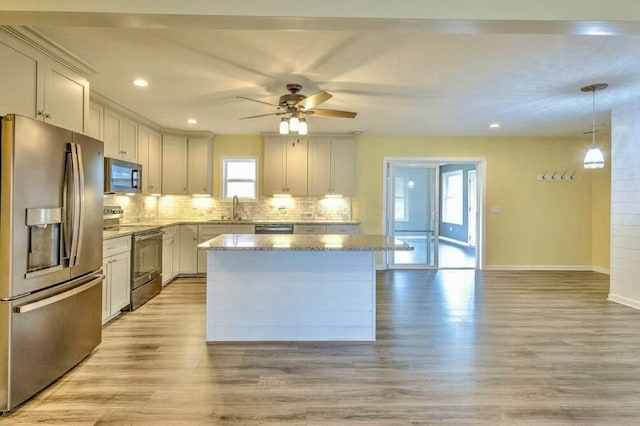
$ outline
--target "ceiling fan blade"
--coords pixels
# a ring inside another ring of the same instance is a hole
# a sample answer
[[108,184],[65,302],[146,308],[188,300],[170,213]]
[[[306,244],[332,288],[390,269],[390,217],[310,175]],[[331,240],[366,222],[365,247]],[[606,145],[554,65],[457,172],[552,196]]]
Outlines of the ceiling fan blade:
[[251,101],[268,105],[280,108],[279,105],[274,104],[258,100],[246,97],[240,96],[236,96],[236,98],[241,99],[247,100]]
[[274,112],[276,113],[272,113],[257,115],[249,116],[245,117],[241,117],[240,120],[250,119],[268,116],[277,115],[282,115],[285,113],[281,112]]
[[320,91],[313,94],[298,102],[296,106],[307,110],[311,109],[320,104],[330,99],[332,95],[325,91]]
[[348,118],[355,118],[357,114],[356,112],[342,111],[338,110],[326,109],[314,109],[312,110],[308,110],[303,112],[313,116],[322,117],[327,117]]

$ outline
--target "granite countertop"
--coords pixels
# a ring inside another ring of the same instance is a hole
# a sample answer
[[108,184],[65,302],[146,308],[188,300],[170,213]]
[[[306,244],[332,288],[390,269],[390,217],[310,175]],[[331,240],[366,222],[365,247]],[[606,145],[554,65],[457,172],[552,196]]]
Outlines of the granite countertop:
[[316,220],[233,220],[228,219],[222,220],[216,220],[204,219],[200,220],[194,219],[156,219],[122,224],[118,230],[103,230],[103,239],[106,240],[158,228],[184,224],[238,225],[271,224],[277,224],[312,225],[359,225],[360,221]]
[[216,251],[396,251],[411,251],[413,247],[394,238],[382,235],[365,235],[319,234],[314,235],[294,234],[283,235],[223,234],[197,246],[201,248]]
[[139,224],[133,225],[128,225],[121,225],[116,229],[111,229],[103,230],[103,240],[107,240],[124,236],[131,235],[135,233],[139,233],[146,232],[154,230],[161,229],[161,225],[143,225]]
[[302,220],[298,219],[292,220],[248,220],[244,219],[240,220],[224,219],[204,219],[200,220],[196,219],[157,219],[154,220],[134,222],[130,224],[126,224],[121,226],[170,226],[184,224],[242,224],[283,224],[306,225],[359,225],[360,221],[323,220]]

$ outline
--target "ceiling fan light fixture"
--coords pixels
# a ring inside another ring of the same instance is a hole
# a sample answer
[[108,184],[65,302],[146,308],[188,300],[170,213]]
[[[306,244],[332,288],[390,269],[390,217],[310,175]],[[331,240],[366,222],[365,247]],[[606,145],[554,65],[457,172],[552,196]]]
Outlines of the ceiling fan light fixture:
[[279,132],[281,135],[285,135],[289,134],[289,124],[286,118],[282,118],[280,122],[279,128]]
[[308,125],[305,119],[304,118],[300,118],[299,121],[298,130],[298,134],[301,135],[307,135],[308,133]]
[[293,132],[297,132],[299,128],[300,121],[298,117],[294,115],[289,120],[289,130]]
[[609,84],[603,83],[602,83],[585,86],[580,89],[583,92],[592,92],[592,128],[591,132],[592,136],[592,143],[585,156],[583,162],[584,168],[589,169],[603,168],[605,164],[603,152],[600,148],[596,146],[595,139],[596,132],[595,123],[595,92],[607,88]]

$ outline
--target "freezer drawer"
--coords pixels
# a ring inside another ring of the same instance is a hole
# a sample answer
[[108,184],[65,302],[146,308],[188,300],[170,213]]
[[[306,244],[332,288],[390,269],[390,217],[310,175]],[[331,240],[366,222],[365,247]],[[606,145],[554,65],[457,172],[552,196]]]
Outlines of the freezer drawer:
[[9,411],[54,381],[85,358],[101,342],[101,320],[102,274],[97,274],[88,278],[75,287],[66,287],[64,292],[48,294],[45,298],[25,301],[2,302],[2,314],[10,314],[8,339],[12,350],[2,358],[3,380],[0,386],[0,411]]

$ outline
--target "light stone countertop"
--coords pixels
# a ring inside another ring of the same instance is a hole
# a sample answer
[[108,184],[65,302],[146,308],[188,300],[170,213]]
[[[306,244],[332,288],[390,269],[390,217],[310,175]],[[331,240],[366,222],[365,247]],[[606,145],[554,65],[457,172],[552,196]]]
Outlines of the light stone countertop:
[[106,240],[128,235],[148,229],[187,224],[235,225],[274,224],[314,225],[359,225],[361,221],[315,220],[227,220],[218,220],[204,219],[200,220],[194,219],[157,219],[155,220],[140,221],[122,224],[118,230],[103,230],[103,240]]
[[264,234],[259,235],[251,234],[222,234],[197,246],[197,247],[215,251],[397,251],[411,251],[413,247],[394,238],[382,235],[369,235],[317,234],[313,235],[299,234],[274,235]]
[[243,219],[239,220],[227,219],[222,220],[214,219],[158,219],[154,220],[141,221],[123,224],[123,226],[170,226],[184,224],[230,224],[228,225],[245,224],[249,225],[256,224],[283,224],[306,225],[359,225],[361,221],[345,220],[312,220],[314,219],[304,220],[297,219],[291,220],[284,220],[280,219],[272,220],[251,220]]

